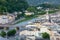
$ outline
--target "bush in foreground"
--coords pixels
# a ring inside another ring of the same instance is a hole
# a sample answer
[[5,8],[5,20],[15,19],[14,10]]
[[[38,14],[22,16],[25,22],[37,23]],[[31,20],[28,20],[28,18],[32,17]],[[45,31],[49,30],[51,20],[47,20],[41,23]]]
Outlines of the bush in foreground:
[[2,31],[1,30],[0,36],[5,37],[6,36],[6,32]]
[[16,34],[16,30],[11,30],[7,32],[7,36],[14,36]]
[[50,37],[50,35],[49,34],[45,32],[46,33],[42,33],[42,37],[45,39],[49,39]]

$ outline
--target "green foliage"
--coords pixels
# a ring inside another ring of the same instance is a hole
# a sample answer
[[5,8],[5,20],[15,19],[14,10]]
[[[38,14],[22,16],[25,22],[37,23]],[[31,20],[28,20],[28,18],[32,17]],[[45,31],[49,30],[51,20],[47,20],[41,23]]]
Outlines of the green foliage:
[[18,27],[16,27],[17,32],[20,28]]
[[27,11],[31,12],[35,12],[36,11],[36,7],[32,6],[31,6],[27,8]]
[[21,11],[25,10],[28,6],[28,2],[27,4],[26,0],[0,0],[0,12],[4,12],[2,11],[7,12],[5,11],[9,12],[20,11]]
[[44,11],[39,11],[41,12],[37,14],[39,15],[43,15],[47,13]]
[[42,37],[45,39],[49,39],[50,37],[50,35],[49,34],[45,32],[46,33],[42,33]]
[[50,11],[48,12],[50,13],[54,13],[58,10],[52,10]]
[[0,36],[5,37],[6,36],[6,32],[2,31],[1,30]]
[[21,18],[19,17],[24,17],[25,14],[23,13],[21,14],[17,14],[17,17],[14,19],[17,20]]
[[7,32],[7,36],[14,36],[16,34],[16,30],[11,30]]

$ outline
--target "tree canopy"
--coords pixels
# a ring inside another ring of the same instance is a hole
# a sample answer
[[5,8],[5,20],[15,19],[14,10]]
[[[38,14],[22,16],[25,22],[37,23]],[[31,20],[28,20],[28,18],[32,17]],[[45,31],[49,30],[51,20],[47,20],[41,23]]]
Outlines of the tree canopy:
[[5,37],[6,36],[6,32],[2,31],[1,30],[0,36]]
[[25,10],[28,6],[28,2],[27,4],[26,0],[0,0],[0,12],[4,12],[2,11],[7,12],[5,11],[9,12],[20,11],[21,11]]
[[35,12],[37,10],[36,7],[32,6],[31,6],[27,8],[27,11],[31,12]]
[[45,39],[49,39],[50,37],[50,35],[49,34],[45,32],[46,33],[42,33],[42,37]]

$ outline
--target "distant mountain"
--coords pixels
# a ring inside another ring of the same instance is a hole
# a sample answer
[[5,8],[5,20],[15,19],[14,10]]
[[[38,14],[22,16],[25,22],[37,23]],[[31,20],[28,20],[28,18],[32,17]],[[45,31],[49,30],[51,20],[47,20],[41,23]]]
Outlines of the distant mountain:
[[56,4],[60,4],[60,0],[27,0],[28,4],[30,5],[34,5],[34,6],[44,3],[49,2],[47,3]]

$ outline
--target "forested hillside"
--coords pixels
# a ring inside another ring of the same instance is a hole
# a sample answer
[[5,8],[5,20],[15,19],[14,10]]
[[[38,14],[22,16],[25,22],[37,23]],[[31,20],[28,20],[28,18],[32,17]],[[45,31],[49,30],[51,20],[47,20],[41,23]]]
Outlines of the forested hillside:
[[28,2],[27,4],[26,0],[0,0],[0,12],[10,12],[21,11],[25,10],[28,6]]

